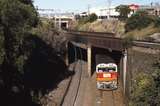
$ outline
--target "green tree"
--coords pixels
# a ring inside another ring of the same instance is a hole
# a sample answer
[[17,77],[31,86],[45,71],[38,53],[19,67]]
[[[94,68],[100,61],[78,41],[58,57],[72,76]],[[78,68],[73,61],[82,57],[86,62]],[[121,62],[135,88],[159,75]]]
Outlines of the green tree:
[[94,13],[93,13],[89,15],[89,22],[93,22],[97,20],[98,16]]
[[[37,14],[33,6],[27,2],[27,0],[23,0],[24,4],[23,2],[22,4],[22,0],[1,0],[0,3],[0,12],[1,22],[0,24],[3,30],[2,30],[4,38],[4,46],[5,56],[3,64],[5,70],[5,66],[7,69],[6,69],[8,72],[8,67],[12,67],[14,69],[17,58],[21,55],[21,51],[20,50],[23,42],[23,38],[28,32],[29,34],[30,29],[37,24]],[[25,1],[26,3],[25,5]]]
[[79,20],[79,24],[85,24],[89,22],[91,23],[97,20],[98,16],[94,13],[91,14],[86,17],[81,17]]
[[160,17],[158,17],[155,21],[155,27],[160,27]]
[[126,20],[127,19],[129,14],[131,11],[131,10],[128,5],[120,5],[116,7],[116,11],[119,12],[119,19],[122,20]]
[[[37,13],[33,5],[31,0],[0,0],[0,60],[1,58],[0,63],[1,68],[0,70],[1,76],[0,74],[0,79],[3,80],[3,86],[7,92],[5,93],[11,92],[15,92],[19,93],[23,91],[24,89],[24,79],[23,81],[24,73],[23,67],[25,60],[25,54],[22,49],[23,49],[22,46],[24,41],[24,37],[30,34],[30,29],[31,31],[32,27],[36,26],[38,21]],[[16,90],[10,91],[14,88],[16,88]],[[0,89],[1,87],[2,86],[0,82]]]
[[148,16],[148,12],[144,11],[138,11],[134,14],[129,18],[128,18],[125,26],[126,32],[136,29],[141,29],[146,27],[152,23],[153,23],[155,19],[156,18],[149,15]]

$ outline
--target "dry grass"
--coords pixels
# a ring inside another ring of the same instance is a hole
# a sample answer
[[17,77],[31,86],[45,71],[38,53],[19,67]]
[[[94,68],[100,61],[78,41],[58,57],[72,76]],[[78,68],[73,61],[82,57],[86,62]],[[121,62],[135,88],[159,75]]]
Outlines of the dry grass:
[[116,33],[117,36],[122,36],[120,35],[124,34],[125,28],[124,30],[124,26],[125,24],[119,21],[115,20],[110,21],[104,20],[100,21],[96,21],[92,23],[88,23],[83,25],[79,25],[78,24],[77,29],[81,31],[85,31],[100,32],[109,32]]
[[107,21],[109,20],[103,20],[101,21],[96,21],[92,23],[80,24],[80,25],[76,22],[75,21],[73,25],[70,25],[73,27],[70,29],[75,30],[83,31],[98,32],[111,32],[116,34],[116,37],[124,38],[127,37],[133,37],[133,39],[140,40],[142,40],[151,35],[155,33],[160,33],[160,28],[155,28],[154,25],[151,25],[147,27],[140,30],[137,29],[129,32],[127,33],[125,33],[125,27],[124,29],[125,23],[122,22],[117,20]]
[[137,30],[137,29],[132,31],[125,34],[124,34],[123,38],[126,37],[132,36],[133,38],[137,40],[141,40],[145,39],[145,38],[150,36],[151,35],[155,33],[160,33],[160,28],[155,28],[154,25],[151,25],[143,29],[139,30]]

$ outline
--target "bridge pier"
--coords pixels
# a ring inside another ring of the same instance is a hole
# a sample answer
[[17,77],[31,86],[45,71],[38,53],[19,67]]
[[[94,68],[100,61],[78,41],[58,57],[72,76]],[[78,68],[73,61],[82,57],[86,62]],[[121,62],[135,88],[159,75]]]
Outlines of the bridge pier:
[[126,80],[127,66],[127,50],[125,49],[124,53],[123,56],[124,54],[123,59],[123,90],[125,96],[126,88]]
[[88,74],[90,78],[91,76],[91,67],[92,61],[91,63],[92,51],[91,46],[88,46],[87,51],[87,59],[88,63],[87,61],[88,65]]
[[68,66],[69,64],[69,56],[68,51],[69,47],[68,49],[68,43],[66,43],[65,47],[66,45],[66,47],[65,60],[66,65]]

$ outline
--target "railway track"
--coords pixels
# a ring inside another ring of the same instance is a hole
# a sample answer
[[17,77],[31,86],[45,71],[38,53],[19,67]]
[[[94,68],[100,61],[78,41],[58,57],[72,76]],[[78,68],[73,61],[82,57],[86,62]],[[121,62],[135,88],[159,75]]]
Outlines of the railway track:
[[[71,80],[69,85],[70,85],[67,91],[66,90],[66,95],[65,95],[63,100],[61,104],[61,106],[77,106],[78,97],[81,83],[83,71],[82,73],[83,69],[82,68],[83,66],[82,61],[78,61],[78,51],[77,53],[78,49],[77,51],[75,47],[74,51],[75,49],[75,55],[76,53],[75,59],[77,62],[75,64],[75,69],[74,67],[75,74],[76,75],[72,76]],[[80,58],[81,60],[82,58],[82,53],[80,49],[79,48]]]
[[112,91],[112,100],[113,106],[116,106],[115,103],[114,91],[112,89],[111,93]]
[[135,46],[148,48],[152,48],[159,49],[160,47],[160,42],[152,42],[140,40],[136,40],[134,41],[133,42],[134,47]]
[[[98,92],[98,96],[96,98],[96,105],[94,106],[118,106],[115,104],[115,100],[114,97],[115,99],[114,95],[115,95],[113,90],[107,91],[103,90],[99,90]],[[107,97],[106,98],[106,96],[107,96]]]
[[[117,93],[121,91],[119,90],[98,90],[98,94],[97,94],[95,106],[125,106],[123,102],[123,101],[122,97],[123,98],[121,94],[121,96]],[[122,100],[120,101],[119,97],[121,97],[121,98]]]
[[[74,100],[74,105],[72,106],[76,106],[76,102],[78,97],[78,94],[80,89],[80,85],[82,78],[82,74],[83,68],[82,70],[83,65],[81,61],[80,61],[80,78],[79,76],[78,86],[75,99]],[[78,48],[79,50],[80,56],[80,60],[81,60],[82,60],[83,56],[82,58],[82,50],[81,52],[80,48]]]

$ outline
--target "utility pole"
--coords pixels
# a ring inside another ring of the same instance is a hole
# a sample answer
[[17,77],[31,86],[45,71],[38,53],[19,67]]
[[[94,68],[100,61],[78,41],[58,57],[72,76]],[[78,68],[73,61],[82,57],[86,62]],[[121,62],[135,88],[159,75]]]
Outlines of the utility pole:
[[54,20],[55,27],[56,29],[57,24],[57,20],[56,16],[57,18],[56,11],[55,9],[54,19],[55,21]]
[[108,4],[108,9],[107,14],[107,18],[110,19],[110,10],[111,0],[107,0]]
[[59,25],[59,30],[61,30],[61,10],[57,10],[59,11],[58,15],[59,21],[58,19],[59,23],[58,22]]
[[90,4],[88,4],[88,15],[90,15]]

